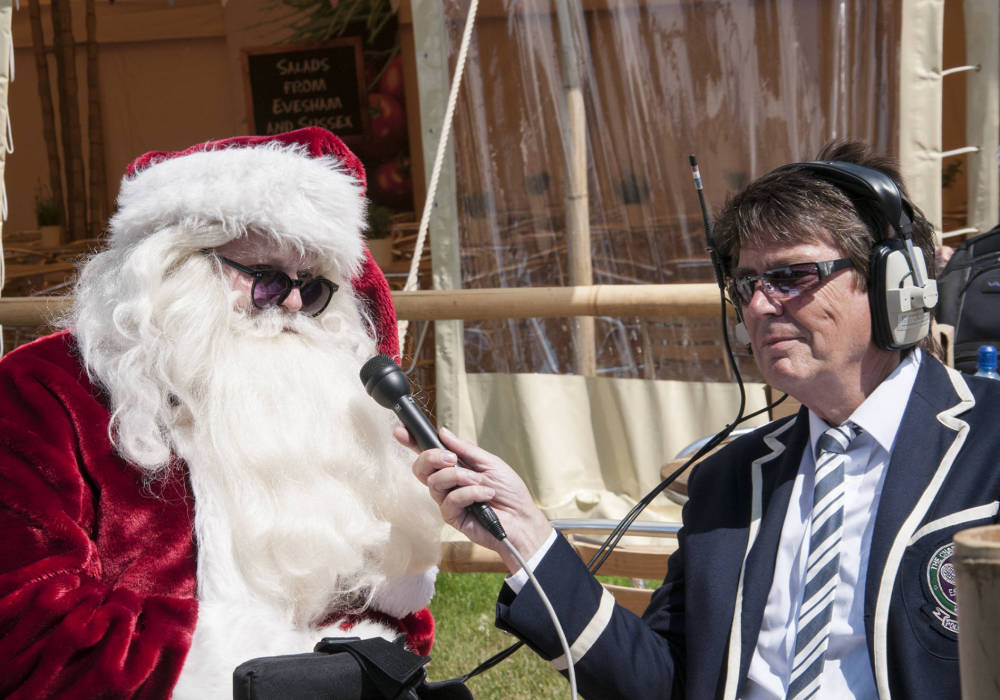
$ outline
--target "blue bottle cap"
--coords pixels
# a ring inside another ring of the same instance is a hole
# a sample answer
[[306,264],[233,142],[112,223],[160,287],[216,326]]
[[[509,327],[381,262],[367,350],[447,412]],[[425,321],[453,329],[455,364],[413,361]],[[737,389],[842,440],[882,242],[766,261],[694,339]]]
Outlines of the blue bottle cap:
[[983,368],[991,368],[995,369],[997,365],[997,348],[992,345],[981,345],[978,350],[977,357],[979,366]]

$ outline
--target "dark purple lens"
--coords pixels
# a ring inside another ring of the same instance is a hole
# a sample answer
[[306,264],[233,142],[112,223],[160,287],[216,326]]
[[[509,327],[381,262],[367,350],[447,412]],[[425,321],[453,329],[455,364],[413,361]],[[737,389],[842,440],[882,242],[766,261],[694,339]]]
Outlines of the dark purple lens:
[[259,272],[253,287],[253,304],[262,309],[270,308],[282,302],[291,289],[291,279],[281,271],[273,270],[268,270]]
[[781,294],[794,295],[816,284],[819,278],[815,264],[808,263],[785,267],[764,273],[764,279],[769,283],[771,287],[777,289]]
[[301,312],[311,316],[317,315],[325,309],[336,289],[332,282],[324,278],[316,278],[303,284],[300,289],[300,295],[302,304]]

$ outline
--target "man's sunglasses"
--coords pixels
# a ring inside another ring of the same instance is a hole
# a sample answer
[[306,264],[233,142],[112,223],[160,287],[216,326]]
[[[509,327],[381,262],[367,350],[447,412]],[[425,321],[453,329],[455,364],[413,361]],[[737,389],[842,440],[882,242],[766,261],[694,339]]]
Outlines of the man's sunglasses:
[[746,275],[728,280],[728,291],[732,300],[743,306],[749,305],[759,282],[765,295],[774,300],[780,301],[797,296],[813,288],[826,278],[838,271],[852,266],[852,262],[848,257],[835,260],[794,264],[768,270],[760,274]]
[[268,309],[282,304],[294,288],[299,288],[302,305],[300,311],[308,316],[317,316],[325,310],[333,295],[339,288],[337,284],[323,277],[312,277],[305,279],[292,279],[283,271],[271,268],[254,268],[243,265],[223,256],[213,253],[215,257],[223,263],[253,278],[251,290],[251,299],[254,306],[259,309]]

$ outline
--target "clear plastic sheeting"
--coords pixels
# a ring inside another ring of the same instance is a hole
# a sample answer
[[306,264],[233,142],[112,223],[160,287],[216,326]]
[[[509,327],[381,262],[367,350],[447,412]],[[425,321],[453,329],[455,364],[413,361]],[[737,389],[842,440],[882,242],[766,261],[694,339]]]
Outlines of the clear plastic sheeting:
[[[586,176],[594,284],[712,282],[700,212],[688,162],[690,152],[698,156],[710,210],[749,180],[786,161],[811,159],[825,142],[836,137],[864,138],[880,150],[895,151],[894,128],[897,118],[898,3],[857,0],[586,1],[569,4],[560,28],[557,0],[482,1],[455,121],[455,152],[461,278],[446,286],[469,288],[490,287],[562,286],[569,284],[565,146],[572,138],[567,121],[567,61],[576,56],[585,108]],[[598,376],[695,381],[731,380],[720,341],[720,319],[597,318],[593,338]],[[470,373],[576,373],[573,326],[567,318],[465,322],[465,370]],[[454,62],[468,3],[445,1],[446,37]],[[740,365],[746,379],[756,379],[755,369],[744,353]]]
[[[431,227],[435,287],[439,289],[701,282],[715,281],[687,155],[697,154],[710,211],[719,209],[729,194],[780,163],[812,159],[824,143],[836,137],[863,138],[882,151],[897,152],[899,81],[901,0],[874,3],[863,0],[649,0],[645,2],[481,0],[454,125],[454,180],[437,194]],[[720,317],[606,318],[586,319],[517,319],[436,323],[437,420],[514,464],[549,517],[621,517],[661,476],[679,450],[732,422],[741,400],[723,350]],[[463,1],[412,0],[422,117],[428,117],[441,89],[440,48],[453,66],[469,6]],[[746,412],[763,408],[765,392],[746,350],[736,346],[740,371],[747,383]],[[679,520],[680,506],[662,496],[642,517]],[[441,118],[421,123],[425,140],[435,144]]]

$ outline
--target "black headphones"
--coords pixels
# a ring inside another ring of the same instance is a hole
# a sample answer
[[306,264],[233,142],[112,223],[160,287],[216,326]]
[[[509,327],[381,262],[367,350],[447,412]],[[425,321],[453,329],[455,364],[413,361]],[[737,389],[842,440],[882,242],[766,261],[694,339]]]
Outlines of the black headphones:
[[914,346],[929,333],[932,311],[938,300],[936,281],[928,278],[922,251],[914,246],[912,238],[913,205],[903,196],[895,182],[884,172],[853,163],[840,161],[811,161],[784,165],[771,172],[778,172],[794,168],[801,169],[838,188],[854,202],[857,198],[875,202],[895,230],[895,237],[875,230],[876,240],[869,258],[869,298],[874,343],[883,350],[899,350]]

